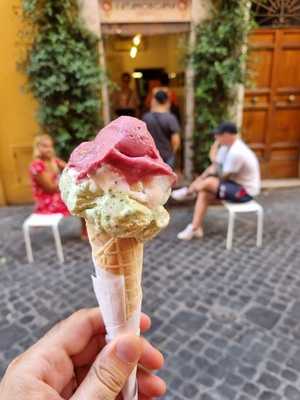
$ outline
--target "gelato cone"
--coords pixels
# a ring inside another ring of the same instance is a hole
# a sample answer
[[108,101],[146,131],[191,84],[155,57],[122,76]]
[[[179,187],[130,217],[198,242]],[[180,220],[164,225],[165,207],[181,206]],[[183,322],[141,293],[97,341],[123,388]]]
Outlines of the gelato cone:
[[[156,236],[169,223],[169,215],[164,206],[170,194],[172,184],[176,177],[170,167],[163,162],[152,138],[143,122],[131,117],[120,117],[99,132],[95,140],[83,143],[74,150],[60,180],[60,187],[63,198],[71,213],[86,220],[96,276],[92,277],[94,289],[101,311],[107,332],[107,340],[111,340],[120,334],[129,332],[139,334],[142,294],[142,275],[144,242]],[[136,370],[131,375],[122,393],[124,400],[138,400],[138,393],[136,379]]]
[[112,274],[124,277],[125,285],[125,301],[126,313],[125,317],[127,321],[132,317],[133,313],[140,307],[142,299],[142,280],[143,254],[144,244],[133,238],[112,238],[104,241],[104,237],[98,237],[90,225],[87,226],[91,245],[95,264],[101,268]]

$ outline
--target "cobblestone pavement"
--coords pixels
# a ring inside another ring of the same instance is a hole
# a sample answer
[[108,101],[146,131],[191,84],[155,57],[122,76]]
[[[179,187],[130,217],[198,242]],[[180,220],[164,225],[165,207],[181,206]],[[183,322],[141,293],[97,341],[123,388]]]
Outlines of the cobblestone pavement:
[[[265,223],[264,246],[261,250],[255,247],[255,222],[251,216],[238,220],[233,251],[229,252],[225,250],[227,215],[223,208],[212,208],[206,220],[206,236],[202,241],[196,240],[187,243],[176,240],[174,235],[191,219],[192,207],[171,208],[172,221],[168,229],[146,246],[144,273],[144,310],[153,317],[153,326],[149,338],[164,352],[166,359],[165,368],[161,374],[168,382],[169,390],[164,399],[239,400],[300,400],[300,190],[292,189],[264,194],[260,199],[265,208]],[[0,376],[4,371],[9,361],[36,340],[54,323],[77,309],[95,305],[90,278],[92,267],[88,244],[77,239],[79,228],[77,221],[65,221],[62,231],[66,263],[62,266],[58,264],[51,235],[44,231],[34,232],[34,246],[36,261],[32,266],[27,263],[21,229],[22,220],[30,213],[31,207],[0,208],[1,227],[0,286]]]

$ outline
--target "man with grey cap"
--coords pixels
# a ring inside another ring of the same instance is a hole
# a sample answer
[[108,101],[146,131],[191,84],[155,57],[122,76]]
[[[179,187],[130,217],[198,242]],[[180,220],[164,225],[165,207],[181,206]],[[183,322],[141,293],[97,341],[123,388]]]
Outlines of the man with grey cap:
[[225,200],[237,203],[243,203],[252,200],[254,196],[259,195],[261,182],[259,164],[255,154],[238,136],[238,131],[236,125],[231,122],[223,122],[213,132],[215,137],[215,141],[210,152],[210,158],[212,163],[190,186],[173,191],[172,198],[179,201],[185,199],[190,196],[197,196],[197,199],[194,211],[193,220],[184,230],[177,235],[178,239],[189,240],[195,237],[199,238],[203,237],[203,222],[209,204],[213,203],[217,200]]

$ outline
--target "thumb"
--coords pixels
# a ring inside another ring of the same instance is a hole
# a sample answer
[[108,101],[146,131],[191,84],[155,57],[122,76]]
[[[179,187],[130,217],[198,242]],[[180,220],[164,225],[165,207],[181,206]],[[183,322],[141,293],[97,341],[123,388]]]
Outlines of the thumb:
[[142,349],[142,342],[140,338],[134,335],[122,335],[113,341],[103,349],[95,361],[86,377],[70,400],[84,400],[88,399],[99,400],[114,400],[122,390],[131,373],[136,366],[141,355]]

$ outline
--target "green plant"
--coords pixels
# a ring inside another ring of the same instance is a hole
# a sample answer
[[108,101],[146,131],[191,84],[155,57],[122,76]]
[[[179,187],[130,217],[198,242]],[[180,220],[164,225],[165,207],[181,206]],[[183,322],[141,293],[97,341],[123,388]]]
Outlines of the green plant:
[[196,173],[203,171],[209,163],[208,152],[213,140],[211,132],[221,121],[230,118],[230,108],[235,100],[235,85],[246,82],[245,59],[247,55],[243,49],[246,37],[254,25],[252,17],[247,18],[246,9],[248,0],[223,0],[213,12],[210,19],[201,23],[197,29],[196,38],[196,44],[191,55],[195,73],[195,121],[194,144],[194,165]]
[[27,54],[22,66],[28,77],[28,87],[38,102],[38,120],[43,131],[49,133],[55,140],[59,154],[64,157],[68,157],[72,149],[80,142],[94,136],[100,126],[101,70],[99,66],[98,39],[84,28],[80,21],[77,0],[22,0],[23,14],[27,31],[29,26],[32,38],[27,50]]

